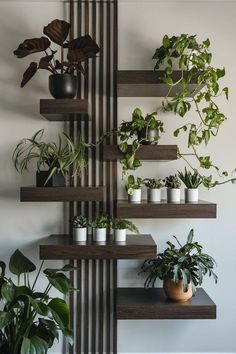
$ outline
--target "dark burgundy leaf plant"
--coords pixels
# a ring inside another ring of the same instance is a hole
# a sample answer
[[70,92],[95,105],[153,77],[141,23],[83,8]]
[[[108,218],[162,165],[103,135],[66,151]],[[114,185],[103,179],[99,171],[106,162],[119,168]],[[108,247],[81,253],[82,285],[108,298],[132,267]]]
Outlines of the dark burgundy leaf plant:
[[[29,55],[36,53],[43,52],[44,56],[39,61],[39,63],[33,62],[28,67],[23,75],[23,78],[21,83],[21,87],[24,87],[27,82],[34,76],[38,69],[42,69],[47,70],[53,74],[62,74],[66,73],[73,74],[75,70],[86,74],[82,64],[83,62],[90,58],[95,58],[99,52],[99,48],[95,41],[88,35],[82,36],[70,41],[66,41],[70,31],[70,24],[62,20],[56,19],[43,28],[43,32],[45,36],[38,38],[27,39],[22,42],[14,52],[14,55],[18,58],[24,58]],[[52,42],[60,46],[60,51],[59,58],[57,57],[58,51],[51,48]]]

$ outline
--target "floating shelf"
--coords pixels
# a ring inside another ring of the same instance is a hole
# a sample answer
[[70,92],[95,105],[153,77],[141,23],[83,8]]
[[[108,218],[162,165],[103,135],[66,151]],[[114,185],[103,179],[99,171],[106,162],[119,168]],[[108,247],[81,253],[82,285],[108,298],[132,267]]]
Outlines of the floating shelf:
[[104,187],[21,187],[20,192],[20,200],[23,202],[58,202],[87,201],[102,201],[103,197]]
[[[164,76],[164,71],[129,71],[118,71],[117,77],[118,89],[118,97],[165,97],[169,90],[170,86],[162,82],[160,78]],[[200,91],[204,85],[198,85],[194,79],[193,82],[188,86],[188,90],[194,91],[196,88],[196,92]],[[176,83],[181,77],[181,71],[173,71],[173,79]],[[176,85],[172,90],[172,96],[182,91],[181,85]]]
[[[177,145],[142,145],[139,149],[136,154],[137,159],[143,160],[166,161],[176,160],[177,158]],[[104,160],[109,161],[113,161],[121,159],[124,157],[124,154],[120,151],[118,146],[116,145],[105,145],[103,148],[103,156]],[[131,146],[130,145],[127,152],[129,152],[131,148]]]
[[40,114],[45,118],[50,121],[70,121],[87,120],[89,119],[88,112],[88,101],[81,99],[40,99]]
[[91,235],[88,242],[74,242],[72,236],[66,235],[51,235],[40,247],[40,259],[54,260],[73,259],[142,259],[155,257],[157,252],[156,245],[151,235],[127,235],[127,241],[123,243],[115,243],[113,240],[111,235],[108,235],[109,241],[102,243],[98,243],[91,241]]
[[216,218],[216,211],[217,207],[216,204],[204,201],[200,201],[197,203],[187,203],[183,202],[177,203],[167,203],[166,201],[162,201],[159,203],[148,203],[147,201],[143,201],[140,203],[131,203],[125,200],[121,200],[117,202],[116,216],[120,218],[178,218]]
[[216,319],[216,306],[214,303],[202,288],[198,288],[195,296],[187,302],[173,302],[167,299],[163,289],[159,288],[154,289],[152,288],[148,289],[142,288],[118,288],[116,291],[116,318],[119,320],[130,320],[161,319]]

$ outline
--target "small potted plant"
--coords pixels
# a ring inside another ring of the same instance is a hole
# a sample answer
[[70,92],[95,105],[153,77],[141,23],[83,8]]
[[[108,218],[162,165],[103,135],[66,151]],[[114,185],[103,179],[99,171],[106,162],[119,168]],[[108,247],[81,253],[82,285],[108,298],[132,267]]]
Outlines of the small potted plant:
[[72,219],[72,224],[74,232],[74,240],[79,242],[83,242],[87,241],[87,229],[88,223],[86,218],[82,216],[74,216]]
[[162,201],[161,200],[161,188],[165,186],[165,185],[162,179],[149,178],[145,178],[147,179],[144,179],[144,183],[147,188],[147,201],[153,203]]
[[141,186],[143,182],[144,181],[140,178],[138,176],[136,180],[133,175],[131,175],[129,176],[128,177],[126,186],[126,190],[128,194],[128,201],[134,203],[140,203],[141,201]]
[[198,187],[202,184],[202,178],[199,174],[197,170],[194,170],[194,172],[189,171],[188,172],[186,168],[185,169],[184,173],[178,171],[178,175],[180,179],[184,184],[186,186],[185,191],[185,201],[189,203],[194,203],[198,202],[199,195],[199,191]]
[[97,242],[105,242],[106,240],[107,230],[110,226],[111,222],[109,216],[105,214],[100,214],[102,215],[99,215],[94,219],[90,225],[93,229],[93,233],[94,241]]
[[194,232],[192,228],[187,238],[187,241],[183,246],[175,236],[174,237],[178,244],[179,248],[177,248],[172,242],[167,242],[168,247],[164,252],[157,255],[157,258],[144,261],[141,272],[147,273],[147,277],[145,283],[145,287],[154,287],[158,277],[163,281],[163,286],[167,297],[173,301],[187,301],[195,294],[197,286],[202,284],[203,278],[206,275],[212,276],[217,284],[217,277],[213,270],[215,266],[215,260],[207,254],[202,252],[203,247],[193,240]]
[[170,203],[176,203],[180,202],[181,194],[181,190],[180,189],[181,183],[177,176],[175,175],[171,175],[165,178],[165,187],[167,187],[167,202]]
[[139,232],[138,228],[130,221],[125,219],[113,219],[111,224],[114,232],[114,238],[115,242],[125,242],[126,240],[126,236],[127,230],[138,234]]
[[[49,77],[49,90],[53,97],[57,99],[69,98],[73,98],[76,96],[78,83],[77,76],[73,75],[76,72],[86,73],[81,63],[90,58],[94,58],[99,51],[99,47],[88,34],[69,41],[67,39],[71,27],[69,23],[62,20],[56,19],[43,28],[44,37],[28,39],[24,40],[14,52],[15,56],[18,58],[24,58],[29,55],[36,53],[42,52],[44,56],[40,59],[39,63],[35,62],[32,62],[24,73],[22,78],[21,87],[24,87],[29,80],[34,76],[39,69],[48,70],[51,74]],[[58,51],[51,48],[51,41],[60,46],[60,59],[57,55]],[[65,51],[67,51],[67,55],[65,58]]]

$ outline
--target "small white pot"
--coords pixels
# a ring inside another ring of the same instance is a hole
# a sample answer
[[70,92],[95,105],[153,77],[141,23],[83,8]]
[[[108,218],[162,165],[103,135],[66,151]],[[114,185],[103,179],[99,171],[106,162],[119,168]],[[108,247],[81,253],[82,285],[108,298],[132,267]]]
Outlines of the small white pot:
[[176,203],[180,202],[181,192],[181,190],[180,189],[172,188],[167,188],[167,202],[170,203]]
[[86,242],[87,240],[87,228],[74,228],[74,240],[78,242]]
[[107,229],[105,228],[95,228],[94,230],[93,228],[93,233],[94,241],[97,242],[105,242],[106,240]]
[[185,201],[188,203],[194,203],[198,202],[199,195],[199,191],[198,188],[194,188],[196,189],[185,189]]
[[114,241],[117,242],[125,242],[126,240],[126,229],[114,229]]
[[141,201],[141,187],[140,189],[136,189],[134,190],[132,195],[128,195],[128,201],[132,203],[140,203]]
[[148,202],[154,203],[156,202],[160,202],[161,200],[161,189],[154,189],[148,188],[147,191],[147,196]]

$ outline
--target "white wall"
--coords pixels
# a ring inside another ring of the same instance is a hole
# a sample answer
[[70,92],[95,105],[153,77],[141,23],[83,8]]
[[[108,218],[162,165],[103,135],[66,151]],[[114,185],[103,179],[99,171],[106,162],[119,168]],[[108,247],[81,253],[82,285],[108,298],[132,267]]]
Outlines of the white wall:
[[[0,168],[0,259],[7,259],[14,249],[19,247],[35,260],[38,260],[38,245],[41,238],[53,233],[63,232],[63,206],[58,203],[19,203],[19,186],[34,184],[34,175],[19,176],[14,169],[11,159],[12,152],[17,142],[23,137],[28,137],[38,129],[45,128],[49,136],[54,138],[64,125],[56,123],[48,123],[39,114],[39,98],[49,97],[47,89],[47,73],[41,72],[22,90],[19,86],[21,76],[26,66],[26,59],[19,60],[14,57],[12,52],[24,38],[38,36],[42,26],[57,17],[64,17],[65,13],[64,5],[60,1],[50,2],[25,2],[19,1],[0,1]],[[201,190],[201,198],[218,203],[218,220],[149,220],[135,221],[143,233],[151,233],[157,242],[159,250],[163,250],[166,242],[174,233],[184,240],[190,228],[194,227],[198,239],[217,260],[218,266],[219,284],[215,286],[211,279],[204,281],[204,288],[218,305],[218,320],[211,321],[120,321],[118,327],[118,353],[211,352],[236,352],[235,333],[236,320],[235,318],[236,308],[234,296],[235,288],[234,284],[236,261],[235,253],[236,249],[234,211],[236,195],[236,187],[230,185],[209,191]],[[235,150],[235,126],[234,117],[236,113],[234,98],[236,94],[235,79],[236,75],[235,60],[236,55],[235,34],[235,25],[236,3],[232,1],[126,1],[119,2],[119,69],[150,69],[154,66],[151,58],[155,48],[159,46],[164,34],[197,33],[200,39],[211,38],[215,65],[225,66],[227,71],[226,78],[221,82],[230,87],[231,94],[229,104],[222,100],[221,107],[229,118],[215,142],[210,144],[208,151],[219,165],[230,170],[236,167]],[[147,112],[155,110],[160,102],[156,99],[132,99],[119,99],[119,119],[130,119],[132,111],[137,105]],[[119,286],[143,286],[143,278],[136,275],[140,262],[122,262],[119,267]],[[185,166],[180,161],[165,163],[145,163],[137,174],[144,176],[165,176]],[[180,124],[180,119],[169,114],[162,117],[166,125],[167,134],[162,138],[162,143],[177,143],[170,133],[176,124]],[[60,353],[60,346],[54,346],[53,353]],[[120,182],[119,196],[125,195]],[[185,141],[177,140],[179,146],[184,146]]]

